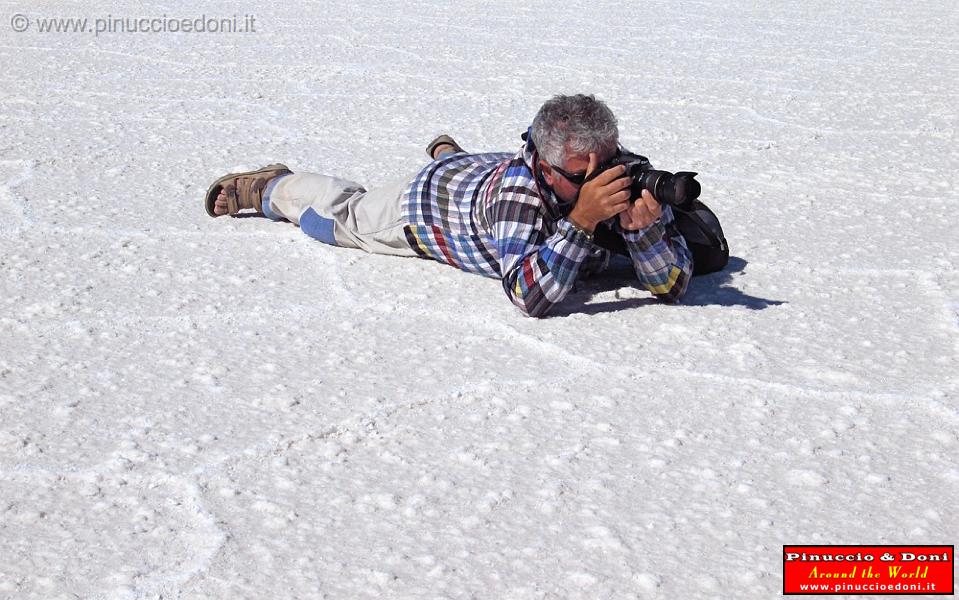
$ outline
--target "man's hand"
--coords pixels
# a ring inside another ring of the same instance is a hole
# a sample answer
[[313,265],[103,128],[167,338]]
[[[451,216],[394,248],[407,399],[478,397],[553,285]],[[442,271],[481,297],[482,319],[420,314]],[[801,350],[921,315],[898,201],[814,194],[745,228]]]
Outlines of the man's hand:
[[649,191],[644,189],[640,198],[625,210],[619,214],[621,227],[627,230],[638,230],[647,227],[661,217],[662,213],[662,209],[660,205]]
[[[584,184],[580,189],[577,201],[568,218],[575,224],[589,232],[593,231],[598,223],[620,213],[628,208],[630,191],[631,178],[625,177],[626,167],[622,165],[604,171],[594,179]],[[587,171],[587,177],[595,170],[598,164],[598,157],[596,153],[590,153]]]

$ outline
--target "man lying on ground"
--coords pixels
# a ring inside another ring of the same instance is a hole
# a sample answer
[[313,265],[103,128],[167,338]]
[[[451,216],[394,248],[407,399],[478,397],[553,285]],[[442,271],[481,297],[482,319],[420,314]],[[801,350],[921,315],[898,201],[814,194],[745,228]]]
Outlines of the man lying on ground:
[[[223,176],[210,187],[206,197],[207,212],[213,217],[254,209],[275,220],[286,220],[298,225],[308,235],[329,244],[385,254],[435,259],[469,272],[500,279],[509,299],[527,316],[542,317],[571,291],[577,278],[607,268],[610,252],[594,243],[593,232],[603,222],[624,241],[640,284],[660,299],[673,302],[683,296],[692,273],[692,256],[683,237],[670,225],[674,218],[670,206],[661,206],[647,190],[634,202],[630,202],[630,180],[623,165],[605,169],[605,165],[624,150],[619,145],[616,119],[608,107],[591,95],[555,96],[541,107],[517,154],[499,153],[468,154],[450,136],[440,136],[426,147],[431,162],[412,177],[369,191],[355,182],[311,173],[294,173],[280,163],[254,171]],[[593,179],[587,177],[597,170],[603,171]]]

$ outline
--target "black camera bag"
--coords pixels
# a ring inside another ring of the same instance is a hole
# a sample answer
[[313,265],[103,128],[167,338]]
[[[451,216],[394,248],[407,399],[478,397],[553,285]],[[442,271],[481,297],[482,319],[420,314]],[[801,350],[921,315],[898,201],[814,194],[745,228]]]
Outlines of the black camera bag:
[[[699,199],[693,201],[688,211],[672,206],[674,220],[667,228],[669,234],[679,233],[683,236],[693,256],[693,275],[702,275],[722,270],[727,265],[729,257],[729,249],[717,216]],[[624,239],[602,223],[596,227],[594,234],[594,243],[608,250],[628,257],[629,253]]]

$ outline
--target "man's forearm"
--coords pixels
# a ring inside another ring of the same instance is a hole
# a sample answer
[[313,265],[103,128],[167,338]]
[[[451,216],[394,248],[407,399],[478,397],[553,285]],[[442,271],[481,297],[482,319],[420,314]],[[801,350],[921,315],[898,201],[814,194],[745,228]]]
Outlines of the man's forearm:
[[567,219],[560,219],[556,233],[551,236],[535,251],[525,256],[513,267],[504,274],[502,279],[505,292],[512,302],[527,316],[538,317],[545,315],[555,304],[563,300],[572,288],[584,263],[590,255],[592,244],[586,233],[575,227]]
[[682,297],[687,288],[693,269],[692,256],[681,236],[670,237],[662,221],[659,221],[639,231],[624,231],[623,235],[637,276],[646,289],[662,300],[672,302]]

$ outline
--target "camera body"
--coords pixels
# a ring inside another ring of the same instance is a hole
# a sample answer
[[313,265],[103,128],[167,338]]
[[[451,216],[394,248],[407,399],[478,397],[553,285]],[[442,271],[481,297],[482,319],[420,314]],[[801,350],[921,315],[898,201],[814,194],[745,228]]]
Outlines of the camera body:
[[667,204],[685,210],[690,209],[701,192],[701,185],[695,180],[696,172],[680,172],[674,173],[653,169],[648,159],[640,155],[629,153],[621,153],[615,157],[601,169],[591,174],[586,181],[591,180],[607,169],[622,165],[626,167],[625,176],[632,177],[632,183],[630,187],[630,203],[640,198],[643,190],[648,190],[660,204]]

